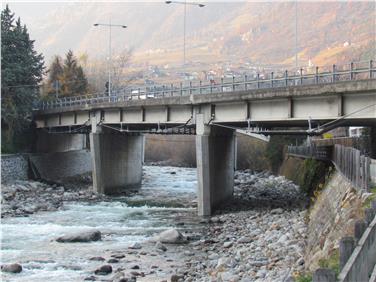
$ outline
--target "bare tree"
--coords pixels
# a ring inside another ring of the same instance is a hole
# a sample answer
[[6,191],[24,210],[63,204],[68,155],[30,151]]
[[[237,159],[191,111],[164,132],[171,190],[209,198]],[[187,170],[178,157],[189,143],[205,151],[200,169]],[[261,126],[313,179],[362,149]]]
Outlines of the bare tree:
[[[112,90],[114,94],[119,90],[124,89],[130,84],[133,79],[129,74],[130,61],[132,56],[133,50],[124,50],[117,55],[112,58],[111,77],[111,82]],[[105,94],[106,90],[106,84],[108,81],[108,62],[106,58],[99,58],[101,59],[91,60],[87,65],[86,63],[85,69],[89,83],[92,87],[91,91],[100,94]],[[118,52],[114,52],[115,54]]]

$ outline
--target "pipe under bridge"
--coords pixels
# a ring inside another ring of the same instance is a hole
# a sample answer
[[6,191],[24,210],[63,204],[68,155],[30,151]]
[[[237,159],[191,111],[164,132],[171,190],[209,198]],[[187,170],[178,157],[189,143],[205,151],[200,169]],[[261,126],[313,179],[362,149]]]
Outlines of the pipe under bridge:
[[[235,84],[232,92],[202,93],[194,93],[192,89],[185,95],[158,96],[154,95],[144,99],[134,99],[122,97],[107,97],[72,100],[58,100],[35,111],[34,118],[40,136],[37,146],[39,150],[53,152],[68,147],[73,147],[73,140],[78,134],[89,133],[93,168],[93,189],[100,193],[112,194],[119,190],[141,185],[144,140],[143,133],[166,133],[195,134],[198,180],[198,215],[210,215],[215,207],[232,196],[236,146],[235,128],[262,128],[264,134],[272,133],[280,128],[296,127],[310,135],[317,128],[322,131],[325,126],[332,128],[339,126],[371,126],[374,138],[376,130],[376,79],[372,79],[372,71],[367,70],[371,78],[358,80],[340,81],[334,80],[330,82],[301,85],[288,85],[271,88],[248,89],[247,84],[242,84],[243,89],[237,89]],[[312,128],[307,130],[309,122]]]

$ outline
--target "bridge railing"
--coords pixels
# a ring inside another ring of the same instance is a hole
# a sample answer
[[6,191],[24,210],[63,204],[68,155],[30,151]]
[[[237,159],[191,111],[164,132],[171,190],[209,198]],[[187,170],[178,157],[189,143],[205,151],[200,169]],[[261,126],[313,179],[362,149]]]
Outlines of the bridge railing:
[[288,71],[273,73],[275,72],[240,76],[235,76],[207,81],[189,81],[189,83],[184,83],[165,85],[160,87],[152,86],[122,89],[113,91],[111,96],[103,94],[66,97],[59,98],[52,101],[42,101],[38,109],[45,109],[65,107],[69,107],[75,105],[86,105],[108,103],[115,103],[124,101],[135,100],[153,99],[167,97],[216,93],[242,91],[304,85],[330,83],[335,83],[339,81],[344,81],[364,79],[371,79],[376,77],[376,66],[373,60],[367,61],[352,62],[348,64],[340,65],[307,67]]

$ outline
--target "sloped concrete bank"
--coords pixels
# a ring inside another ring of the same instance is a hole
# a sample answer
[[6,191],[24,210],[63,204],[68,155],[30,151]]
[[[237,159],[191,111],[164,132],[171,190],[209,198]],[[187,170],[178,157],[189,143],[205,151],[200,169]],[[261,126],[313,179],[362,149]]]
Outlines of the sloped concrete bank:
[[312,271],[320,267],[320,261],[328,258],[335,254],[339,248],[339,242],[342,237],[350,236],[354,236],[354,223],[364,215],[362,207],[365,197],[358,193],[347,180],[339,172],[334,171],[328,182],[322,191],[318,192],[314,204],[309,213],[309,222],[307,232],[308,237],[305,257],[307,262],[308,269]]
[[[350,237],[354,237],[356,222],[365,218],[365,208],[368,202],[375,196],[371,193],[356,190],[348,180],[339,172],[329,165],[324,165],[318,164],[312,165],[315,161],[304,159],[289,157],[284,160],[279,173],[299,184],[304,186],[311,198],[311,203],[306,215],[307,231],[307,235],[304,258],[305,264],[305,271],[303,275],[312,277],[312,273],[319,268],[327,268],[331,269],[338,275],[340,271],[340,242],[342,238]],[[311,166],[315,170],[319,170],[309,172],[306,166]],[[313,181],[309,184],[310,180],[317,177],[322,179],[319,181]]]

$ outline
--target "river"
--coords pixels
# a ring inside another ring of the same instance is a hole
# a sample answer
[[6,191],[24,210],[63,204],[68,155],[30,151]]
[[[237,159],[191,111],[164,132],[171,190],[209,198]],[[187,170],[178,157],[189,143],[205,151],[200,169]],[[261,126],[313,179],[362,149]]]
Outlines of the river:
[[[104,201],[92,203],[86,202],[65,202],[61,209],[51,212],[39,212],[26,217],[10,217],[2,220],[2,236],[1,259],[2,263],[20,263],[24,270],[18,275],[4,273],[2,277],[4,281],[80,281],[93,274],[93,270],[104,263],[102,262],[90,260],[91,257],[101,256],[105,253],[126,249],[131,243],[146,241],[154,234],[171,227],[179,226],[182,230],[194,230],[198,228],[195,205],[197,180],[196,179],[196,169],[187,168],[144,166],[142,187],[137,194],[127,197],[115,197],[108,201]],[[102,234],[102,241],[87,243],[57,243],[55,239],[64,234],[68,234],[90,230],[100,230]]]

